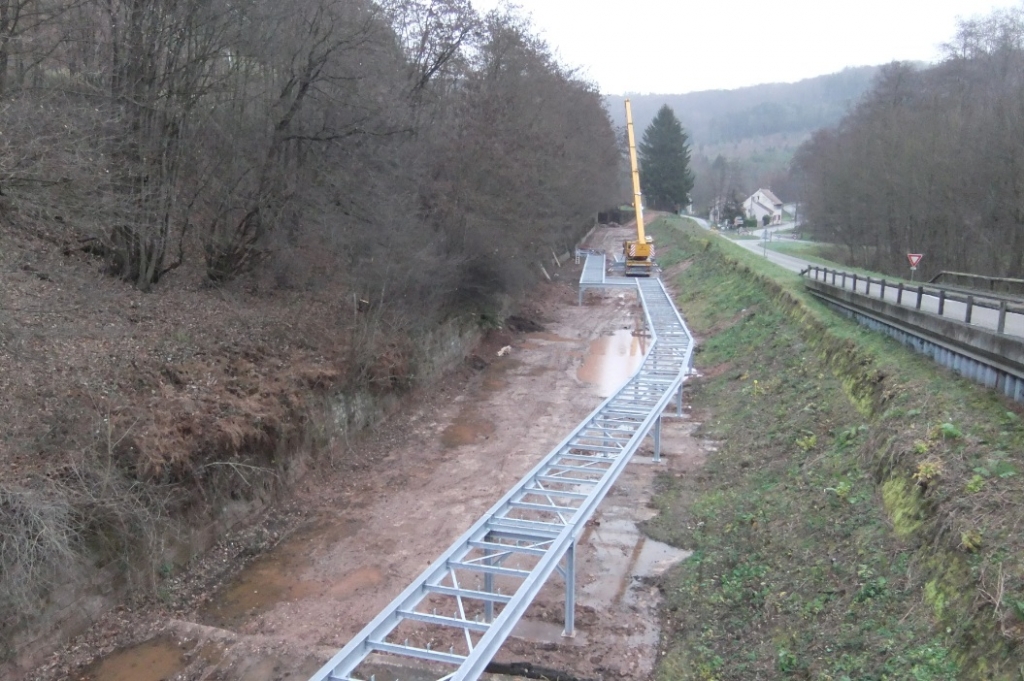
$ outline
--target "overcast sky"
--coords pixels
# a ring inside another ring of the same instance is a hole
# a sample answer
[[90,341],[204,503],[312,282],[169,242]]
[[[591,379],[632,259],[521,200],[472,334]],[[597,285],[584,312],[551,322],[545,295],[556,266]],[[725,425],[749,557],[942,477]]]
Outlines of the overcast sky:
[[[940,46],[954,35],[957,17],[985,16],[995,9],[1017,5],[1010,0],[778,0],[758,2],[747,0],[515,0],[532,19],[535,27],[565,64],[581,68],[584,75],[598,84],[603,94],[646,93],[673,94],[712,89],[729,89],[768,82],[792,82],[805,78],[836,72],[847,66],[876,65],[896,60],[936,61],[940,56]],[[501,0],[471,0],[482,13],[497,6]]]

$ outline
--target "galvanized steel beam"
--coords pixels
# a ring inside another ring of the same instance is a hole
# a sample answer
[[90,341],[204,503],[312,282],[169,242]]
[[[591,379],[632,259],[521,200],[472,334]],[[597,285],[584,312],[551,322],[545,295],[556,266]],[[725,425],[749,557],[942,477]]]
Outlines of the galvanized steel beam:
[[[426,670],[440,680],[477,680],[550,575],[557,571],[565,581],[565,636],[574,635],[575,543],[586,523],[647,435],[655,435],[654,460],[661,458],[661,414],[675,401],[681,414],[682,387],[692,363],[693,339],[659,278],[630,280],[639,295],[651,338],[650,351],[630,380],[595,410],[316,674],[310,681],[368,680],[359,668],[366,663],[408,668],[410,661],[430,664]],[[604,283],[603,255],[599,264],[583,270],[597,286]]]

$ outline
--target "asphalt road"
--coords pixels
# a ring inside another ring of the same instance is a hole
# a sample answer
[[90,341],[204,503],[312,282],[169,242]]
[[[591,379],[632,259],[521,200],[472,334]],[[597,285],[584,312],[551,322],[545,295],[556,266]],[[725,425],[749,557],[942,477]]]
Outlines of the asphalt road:
[[[733,243],[754,253],[785,269],[798,273],[809,267],[820,265],[797,257],[765,249],[764,236],[765,230],[771,234],[777,231],[791,227],[790,223],[784,225],[755,230],[750,233],[759,238],[755,240],[737,240]],[[970,325],[996,331],[998,326],[999,311],[974,305]],[[1007,313],[1004,334],[1024,338],[1024,313]],[[966,319],[966,303],[947,300],[944,305],[942,317],[962,322]],[[921,311],[938,314],[940,300],[934,295],[923,295],[921,303]],[[917,302],[917,293],[904,290],[901,304],[906,307],[915,307]],[[886,286],[884,300],[897,305],[898,292],[896,286]],[[877,283],[872,285],[870,293],[873,297],[880,297],[880,287]],[[867,293],[866,282],[858,279],[856,291]],[[709,228],[706,221],[694,218],[702,227]],[[848,278],[846,284],[847,289],[853,290],[852,280]],[[981,299],[985,294],[980,294],[976,298]],[[842,282],[837,278],[837,285]]]

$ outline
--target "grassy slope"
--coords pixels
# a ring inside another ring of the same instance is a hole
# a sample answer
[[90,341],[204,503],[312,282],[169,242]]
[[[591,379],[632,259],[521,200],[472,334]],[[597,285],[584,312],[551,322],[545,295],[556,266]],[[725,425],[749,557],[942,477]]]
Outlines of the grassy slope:
[[661,512],[646,528],[652,537],[695,550],[695,555],[665,578],[664,653],[656,676],[660,679],[902,679],[1019,678],[1024,668],[1024,570],[1019,529],[1023,520],[1024,427],[1015,407],[933,365],[891,341],[835,316],[804,293],[799,279],[702,232],[663,221],[653,229],[663,266],[690,258],[693,263],[674,278],[679,307],[700,340],[697,368],[708,376],[695,382],[689,393],[703,436],[723,443],[697,478],[663,478],[658,499]]

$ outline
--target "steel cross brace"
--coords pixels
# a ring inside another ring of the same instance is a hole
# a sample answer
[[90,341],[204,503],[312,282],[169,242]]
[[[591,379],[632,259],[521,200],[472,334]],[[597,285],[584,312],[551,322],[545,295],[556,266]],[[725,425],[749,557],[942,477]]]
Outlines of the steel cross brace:
[[[671,403],[682,398],[682,386],[692,362],[693,339],[660,280],[654,279],[635,281],[652,339],[647,357],[630,380],[596,409],[338,653],[311,677],[311,681],[367,680],[360,665],[418,663],[420,679],[424,671],[444,680],[477,680],[552,572],[558,572],[565,580],[565,636],[574,635],[576,542],[586,523],[647,435],[654,437],[656,459],[660,456],[662,415]],[[448,645],[448,651],[432,649],[435,644]]]

